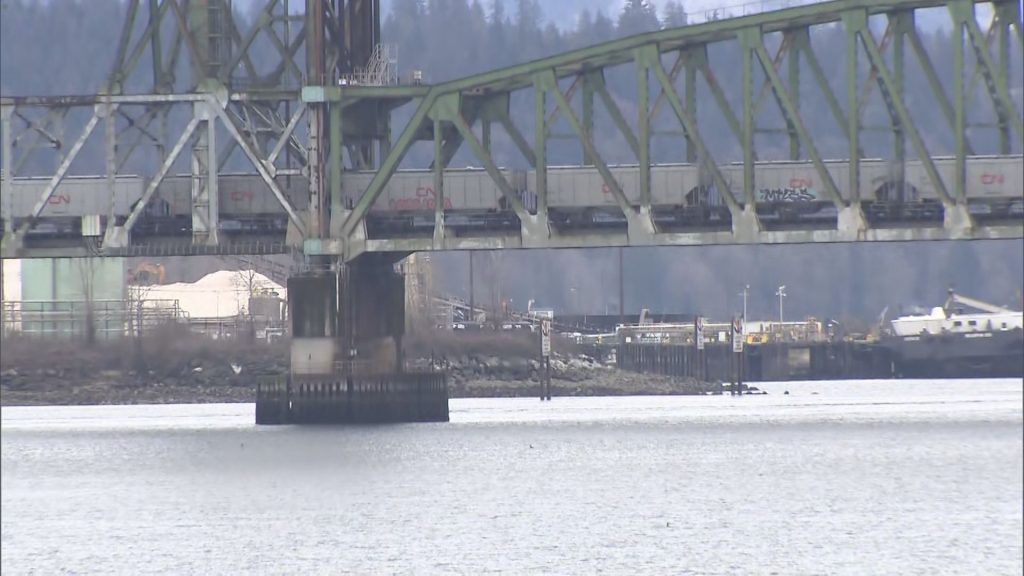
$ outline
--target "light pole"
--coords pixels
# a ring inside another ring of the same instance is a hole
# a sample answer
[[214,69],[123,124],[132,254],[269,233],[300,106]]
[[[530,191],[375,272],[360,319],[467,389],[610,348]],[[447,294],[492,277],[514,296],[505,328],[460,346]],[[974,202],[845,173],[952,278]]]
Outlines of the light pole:
[[783,322],[783,300],[786,295],[785,289],[785,285],[780,285],[775,294],[779,297],[779,321],[781,325]]
[[744,288],[740,294],[743,299],[743,320],[745,324],[747,316],[747,303],[748,293],[750,286],[746,284]]

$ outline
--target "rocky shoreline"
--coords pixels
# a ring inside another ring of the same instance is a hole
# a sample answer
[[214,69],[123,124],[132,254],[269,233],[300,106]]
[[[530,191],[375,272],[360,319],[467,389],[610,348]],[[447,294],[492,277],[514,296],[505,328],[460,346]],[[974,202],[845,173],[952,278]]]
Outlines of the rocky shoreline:
[[[108,371],[95,376],[70,378],[57,372],[25,374],[9,370],[0,375],[0,406],[156,404],[219,403],[247,403],[256,401],[254,377],[213,373],[208,376],[197,374],[193,377],[151,381],[137,374]],[[655,375],[636,374],[612,369],[597,369],[590,371],[573,371],[552,376],[552,395],[557,396],[692,395],[721,393],[721,385]],[[449,394],[450,398],[533,397],[540,394],[540,382],[535,378],[513,380],[487,376],[467,378],[449,374]]]
[[[162,356],[151,354],[144,364],[126,361],[132,355],[123,349],[82,350],[78,348],[42,354],[38,344],[24,349],[4,341],[4,357],[0,369],[0,406],[204,403],[246,403],[255,401],[256,382],[259,377],[286,374],[288,370],[287,346],[209,346],[183,350],[161,348]],[[721,383],[708,383],[690,379],[626,372],[599,363],[585,356],[554,357],[551,362],[552,394],[558,396],[695,395],[722,393]],[[534,359],[476,354],[414,362],[412,368],[443,370],[447,374],[450,398],[515,397],[534,397],[540,394],[541,363]]]

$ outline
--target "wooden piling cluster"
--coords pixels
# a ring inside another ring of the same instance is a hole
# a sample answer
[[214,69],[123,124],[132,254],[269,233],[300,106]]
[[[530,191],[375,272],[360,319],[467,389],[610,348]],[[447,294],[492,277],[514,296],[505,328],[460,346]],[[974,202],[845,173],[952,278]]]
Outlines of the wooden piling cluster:
[[618,368],[637,372],[696,378],[700,380],[743,383],[754,381],[819,380],[861,378],[891,378],[891,354],[882,346],[845,342],[826,342],[806,344],[773,343],[745,346],[743,352],[735,353],[730,344],[708,343],[702,351],[692,346],[668,344],[621,344],[617,350]]
[[256,424],[328,424],[418,422],[447,422],[449,418],[447,381],[444,372],[408,372],[392,374],[357,376],[330,375],[284,376],[262,380],[257,383]]

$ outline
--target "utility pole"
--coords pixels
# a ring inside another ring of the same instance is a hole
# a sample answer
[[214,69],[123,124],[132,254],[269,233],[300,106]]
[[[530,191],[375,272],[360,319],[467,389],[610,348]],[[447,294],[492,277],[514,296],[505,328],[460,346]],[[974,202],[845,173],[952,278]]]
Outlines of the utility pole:
[[747,305],[748,293],[750,286],[746,284],[741,294],[743,301],[743,316],[742,316],[744,323],[747,318]]
[[471,249],[468,254],[469,254],[469,317],[466,322],[475,322],[475,301],[474,278],[474,272],[473,257],[474,253]]
[[786,295],[785,289],[785,285],[780,285],[775,294],[779,297],[779,321],[781,325],[784,322],[783,317],[783,300]]
[[619,281],[619,324],[624,326],[624,263],[623,248],[619,246],[618,253]]

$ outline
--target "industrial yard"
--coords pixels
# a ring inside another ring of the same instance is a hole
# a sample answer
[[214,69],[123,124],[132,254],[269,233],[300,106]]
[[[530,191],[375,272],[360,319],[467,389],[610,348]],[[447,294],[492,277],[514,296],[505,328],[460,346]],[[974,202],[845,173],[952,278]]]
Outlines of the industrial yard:
[[[430,261],[411,258],[399,266],[406,283],[404,361],[409,369],[445,372],[450,397],[537,396],[545,371],[540,354],[538,326],[545,318],[553,324],[552,390],[555,395],[627,395],[712,394],[733,391],[732,385],[759,381],[1021,376],[1023,372],[1021,312],[950,292],[945,303],[925,313],[888,318],[861,334],[833,320],[815,318],[762,320],[720,319],[687,313],[569,314],[527,303],[525,311],[484,296],[493,292],[488,285],[474,288],[480,298],[467,300],[435,291]],[[286,287],[273,279],[282,275],[279,264],[257,259],[209,264],[236,267],[202,274],[193,282],[171,281],[164,263],[150,260],[105,259],[99,263],[86,260],[5,260],[3,317],[4,345],[0,402],[6,405],[201,402],[252,402],[258,380],[288,373],[291,330]],[[780,316],[785,287],[780,287]]]

